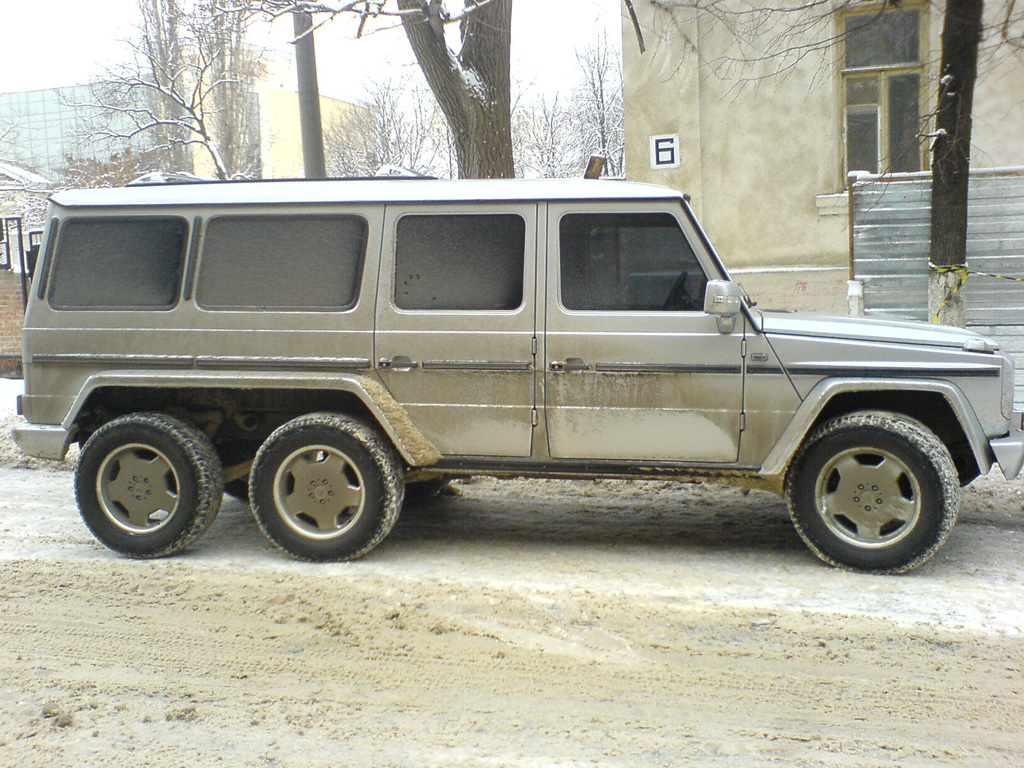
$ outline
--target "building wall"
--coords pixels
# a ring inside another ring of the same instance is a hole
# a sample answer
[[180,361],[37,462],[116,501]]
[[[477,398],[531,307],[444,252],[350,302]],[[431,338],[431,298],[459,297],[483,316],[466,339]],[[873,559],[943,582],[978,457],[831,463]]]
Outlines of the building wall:
[[[304,174],[298,95],[296,91],[278,87],[268,87],[260,90],[263,143],[262,153],[264,178],[302,178]],[[320,102],[322,126],[326,129],[339,116],[360,107],[321,95]]]
[[[848,208],[843,170],[843,100],[838,48],[807,47],[788,59],[770,59],[740,65],[739,60],[757,58],[753,45],[741,43],[726,25],[672,0],[634,0],[648,49],[640,55],[631,23],[623,21],[625,83],[627,175],[632,180],[663,184],[691,194],[696,211],[727,264],[742,268],[785,267],[843,268],[849,259]],[[1024,165],[1024,73],[1024,59],[991,52],[986,55],[976,95],[974,167]],[[680,140],[680,163],[677,169],[651,169],[649,137],[677,133]],[[928,18],[927,94],[933,102],[942,13],[932,10]],[[838,21],[830,20],[786,42],[791,46],[807,45],[839,32]],[[778,29],[761,27],[761,40],[769,41]],[[775,74],[781,61],[789,67],[783,74]]]
[[20,368],[23,316],[20,274],[9,270],[0,270],[0,377],[10,378],[20,376]]

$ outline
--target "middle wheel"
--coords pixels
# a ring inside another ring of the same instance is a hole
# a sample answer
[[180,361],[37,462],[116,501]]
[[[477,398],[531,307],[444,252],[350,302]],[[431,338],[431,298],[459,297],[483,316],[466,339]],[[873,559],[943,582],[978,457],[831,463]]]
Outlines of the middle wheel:
[[375,431],[360,421],[339,414],[316,413],[297,418],[283,425],[270,435],[257,454],[250,475],[250,502],[256,521],[271,541],[297,558],[307,560],[336,560],[357,558],[369,551],[385,537],[397,520],[404,494],[402,467],[391,445]]

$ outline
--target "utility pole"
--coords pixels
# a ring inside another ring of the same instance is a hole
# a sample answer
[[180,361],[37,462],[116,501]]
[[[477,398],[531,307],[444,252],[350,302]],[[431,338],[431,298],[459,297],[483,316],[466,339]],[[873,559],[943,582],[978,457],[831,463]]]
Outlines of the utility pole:
[[295,41],[301,135],[305,178],[326,178],[326,172],[319,93],[316,67],[312,20],[308,12],[293,12]]

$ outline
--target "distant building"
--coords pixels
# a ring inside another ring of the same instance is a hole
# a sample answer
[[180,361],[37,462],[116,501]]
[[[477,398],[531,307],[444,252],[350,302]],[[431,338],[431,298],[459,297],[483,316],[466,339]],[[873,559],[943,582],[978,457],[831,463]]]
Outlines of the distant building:
[[[100,109],[96,105],[104,102],[102,83],[51,89],[0,94],[0,158],[59,182],[64,175],[69,159],[105,163],[131,149],[135,157],[143,157],[155,138],[143,133],[133,139],[96,138],[97,126],[105,125],[117,132],[128,132],[130,125],[127,117],[114,111]],[[291,57],[268,56],[263,78],[258,79],[250,95],[257,118],[254,123],[259,135],[258,165],[253,175],[264,179],[302,176],[302,153],[298,121],[298,102],[295,72]],[[192,171],[201,175],[212,175],[212,163],[201,148],[193,146],[190,150],[193,168],[149,168],[145,170]],[[336,114],[361,107],[327,97],[321,97],[321,107],[325,124]]]
[[[96,123],[100,84],[91,84],[50,89],[0,94],[0,157],[51,179],[60,179],[69,157],[86,158],[101,158],[126,149],[129,143],[124,140],[97,140],[89,138],[90,130]],[[118,120],[114,114],[104,117],[108,122]]]

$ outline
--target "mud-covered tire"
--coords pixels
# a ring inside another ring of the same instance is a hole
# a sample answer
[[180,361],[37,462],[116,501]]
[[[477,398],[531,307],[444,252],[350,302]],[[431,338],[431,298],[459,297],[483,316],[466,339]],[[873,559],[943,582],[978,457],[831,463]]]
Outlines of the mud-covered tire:
[[340,414],[314,413],[297,418],[283,425],[270,435],[258,451],[250,475],[250,506],[260,527],[271,542],[298,559],[314,561],[345,560],[361,557],[380,543],[391,530],[398,518],[404,498],[403,468],[391,444],[374,429],[360,421]]
[[900,573],[913,569],[928,560],[944,542],[955,524],[959,506],[959,485],[957,472],[946,446],[926,427],[914,419],[885,412],[859,412],[828,421],[810,436],[793,461],[786,483],[786,495],[793,523],[807,546],[821,559],[833,565],[869,572]]
[[100,542],[114,551],[135,558],[154,558],[174,554],[194,543],[209,527],[219,510],[223,494],[222,464],[209,439],[194,425],[161,413],[145,412],[126,415],[108,422],[90,436],[81,451],[75,473],[75,491],[80,513],[87,527]]

